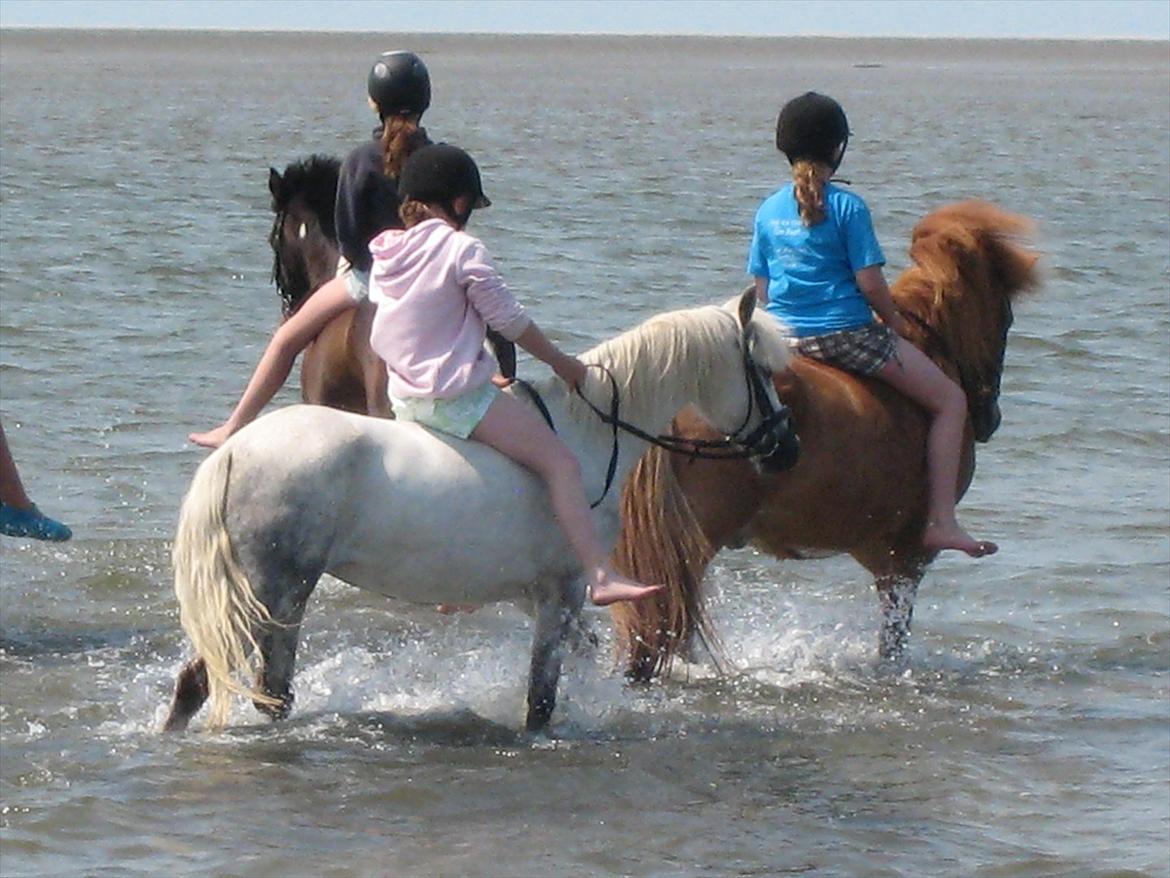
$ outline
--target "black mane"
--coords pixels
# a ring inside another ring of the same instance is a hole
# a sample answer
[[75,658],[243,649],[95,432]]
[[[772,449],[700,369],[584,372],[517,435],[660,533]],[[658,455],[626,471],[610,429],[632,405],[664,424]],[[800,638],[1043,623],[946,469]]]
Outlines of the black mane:
[[334,213],[337,186],[341,162],[333,156],[314,154],[307,158],[288,164],[281,178],[280,192],[273,195],[273,211],[279,216],[286,212],[294,198],[299,196],[318,219],[321,227],[332,242],[337,241]]
[[330,156],[316,154],[289,164],[282,175],[270,168],[269,183],[274,221],[269,236],[269,243],[273,251],[273,265],[272,278],[282,299],[282,311],[286,316],[292,313],[313,290],[312,269],[307,261],[307,252],[320,252],[320,247],[307,248],[298,240],[288,254],[283,251],[289,240],[282,232],[288,219],[304,222],[307,212],[315,221],[310,227],[319,230],[334,255],[331,263],[335,264],[338,245],[335,220],[335,202],[340,169],[340,160]]

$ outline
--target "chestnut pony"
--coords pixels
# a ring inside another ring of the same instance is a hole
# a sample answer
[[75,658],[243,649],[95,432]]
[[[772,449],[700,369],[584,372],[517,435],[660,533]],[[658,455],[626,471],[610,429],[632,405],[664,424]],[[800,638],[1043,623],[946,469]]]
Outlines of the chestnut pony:
[[[668,583],[668,590],[656,599],[614,608],[613,616],[631,677],[644,680],[669,669],[673,657],[699,637],[718,660],[711,621],[704,605],[703,575],[718,549],[750,542],[782,560],[850,554],[874,576],[882,614],[879,655],[897,660],[906,647],[917,586],[934,556],[920,545],[926,510],[925,440],[928,424],[927,414],[887,384],[800,357],[775,380],[780,397],[791,409],[804,451],[790,471],[771,475],[739,461],[690,460],[651,449],[628,480],[623,499],[624,534],[617,550],[619,566],[645,581]],[[974,441],[987,442],[1000,422],[998,399],[1013,298],[1036,285],[1036,256],[1025,239],[1032,223],[984,202],[970,201],[941,207],[922,219],[913,230],[910,254],[913,264],[892,285],[894,299],[911,326],[911,339],[963,387],[969,402],[969,418],[959,479],[960,496],[970,484],[975,466]],[[677,435],[705,439],[709,430],[685,411],[674,422]]]
[[[273,278],[282,300],[282,313],[286,318],[297,310],[313,291],[336,275],[340,255],[334,222],[334,207],[340,164],[336,158],[314,155],[288,165],[283,175],[270,167],[269,182],[274,220],[268,239],[273,251]],[[390,411],[385,389],[385,369],[368,344],[374,307],[367,301],[333,319],[307,348],[302,359],[300,378],[303,401],[359,413],[388,416]]]

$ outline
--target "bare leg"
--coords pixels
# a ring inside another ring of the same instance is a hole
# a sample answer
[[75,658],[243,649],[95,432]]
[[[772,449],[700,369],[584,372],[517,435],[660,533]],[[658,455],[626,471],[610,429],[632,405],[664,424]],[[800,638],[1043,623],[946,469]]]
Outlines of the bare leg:
[[333,318],[358,304],[349,295],[344,278],[334,278],[314,292],[303,306],[277,329],[261,357],[239,401],[227,421],[207,433],[189,433],[188,440],[204,447],[217,448],[235,432],[254,419],[283,385],[297,357]]
[[43,514],[27,494],[14,459],[10,451],[2,426],[0,426],[0,534],[15,537],[25,537],[40,540],[59,542],[70,540],[73,532],[64,524]]
[[637,600],[659,591],[661,586],[646,586],[618,574],[610,564],[609,555],[598,536],[581,479],[579,464],[574,454],[537,414],[520,402],[506,395],[499,395],[470,437],[487,444],[541,476],[548,486],[555,516],[585,571],[593,604],[603,606],[626,600]]
[[0,502],[6,505],[13,506],[19,509],[27,509],[32,507],[33,503],[27,494],[24,487],[14,460],[11,454],[2,425],[0,425]]
[[878,371],[877,376],[926,409],[931,417],[927,443],[927,461],[929,481],[928,519],[923,538],[923,546],[930,551],[957,549],[975,558],[992,554],[999,548],[993,543],[972,538],[958,523],[955,512],[961,445],[966,417],[966,398],[961,388],[916,347],[905,339],[898,338],[897,356]]

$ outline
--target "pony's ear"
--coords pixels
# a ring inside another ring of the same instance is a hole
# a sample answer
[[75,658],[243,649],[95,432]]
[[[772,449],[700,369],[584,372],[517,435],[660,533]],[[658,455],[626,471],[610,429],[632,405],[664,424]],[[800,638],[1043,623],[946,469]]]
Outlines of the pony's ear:
[[754,286],[746,289],[740,298],[738,306],[738,316],[741,327],[746,329],[750,323],[756,307],[757,300]]
[[279,200],[281,193],[283,180],[280,174],[274,167],[270,167],[270,171],[268,183],[268,187],[273,198]]

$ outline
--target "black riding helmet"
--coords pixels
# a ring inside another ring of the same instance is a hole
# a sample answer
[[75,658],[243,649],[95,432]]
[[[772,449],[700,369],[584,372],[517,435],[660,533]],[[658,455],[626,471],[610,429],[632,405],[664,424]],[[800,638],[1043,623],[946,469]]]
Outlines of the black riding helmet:
[[418,56],[408,51],[392,51],[381,54],[372,67],[368,76],[368,94],[377,106],[381,118],[399,115],[421,115],[429,107],[431,96],[430,78],[426,67]]
[[409,156],[399,177],[398,192],[402,200],[409,198],[428,204],[439,204],[449,209],[459,195],[473,196],[472,208],[483,208],[491,205],[490,200],[484,195],[478,167],[470,155],[458,147],[447,144],[430,144],[420,148]]
[[776,146],[793,163],[802,158],[821,162],[836,170],[843,156],[849,135],[848,123],[844,110],[833,98],[811,91],[789,101],[780,111],[776,128]]

